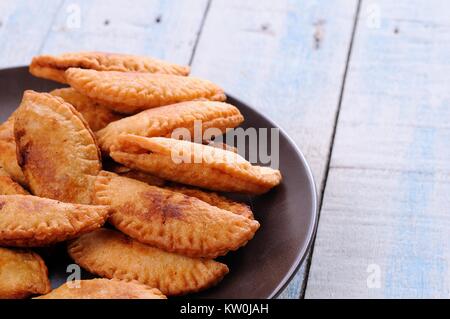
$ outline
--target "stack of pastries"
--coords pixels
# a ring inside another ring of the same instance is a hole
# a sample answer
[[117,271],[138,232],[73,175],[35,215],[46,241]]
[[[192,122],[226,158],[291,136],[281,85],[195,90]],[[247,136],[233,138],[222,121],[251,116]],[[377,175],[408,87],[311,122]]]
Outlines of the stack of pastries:
[[[25,91],[19,107],[0,128],[0,298],[25,298],[35,296],[39,298],[151,298],[158,299],[200,291],[218,283],[229,271],[228,266],[213,259],[243,247],[253,237],[260,226],[247,204],[234,201],[216,192],[232,192],[256,195],[263,194],[282,182],[279,170],[253,165],[237,154],[234,149],[219,144],[172,138],[175,130],[183,129],[193,134],[196,123],[200,123],[202,132],[212,128],[219,135],[242,124],[244,118],[235,106],[225,103],[226,97],[222,89],[209,81],[188,76],[190,68],[146,57],[95,52],[81,52],[56,56],[44,55],[33,58],[29,71],[35,76],[70,85],[48,93]],[[32,248],[49,246],[66,241],[68,253],[75,263],[101,278],[67,283],[52,291],[45,262]],[[183,154],[182,158],[174,158],[174,154]]]

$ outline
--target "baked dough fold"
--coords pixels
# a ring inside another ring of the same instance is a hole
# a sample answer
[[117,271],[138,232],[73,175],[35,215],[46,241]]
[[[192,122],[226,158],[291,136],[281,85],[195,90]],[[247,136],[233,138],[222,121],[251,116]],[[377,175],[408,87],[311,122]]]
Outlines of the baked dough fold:
[[223,101],[227,98],[221,88],[209,81],[197,78],[172,75],[128,72],[104,71],[99,71],[74,68],[70,68],[64,73],[68,82],[74,89],[100,103],[119,113],[132,114],[151,108],[187,101],[199,99],[217,101]]
[[0,125],[0,165],[11,177],[15,181],[22,185],[26,185],[25,177],[17,161],[16,150],[16,146],[14,134],[14,117],[15,113],[13,113],[8,119],[7,121]]
[[[224,102],[204,101],[190,101],[149,109],[132,116],[113,122],[97,133],[99,144],[103,152],[108,153],[110,148],[115,142],[118,136],[122,134],[132,134],[147,137],[171,137],[171,134],[178,129],[186,129],[188,134],[187,138],[193,139],[194,135],[194,130],[200,129],[200,134],[214,131],[220,134],[238,126],[243,122],[244,118],[238,109],[232,105]],[[198,124],[198,128],[194,127]]]
[[66,53],[58,55],[41,55],[33,58],[29,68],[30,73],[35,76],[67,84],[64,72],[67,68],[73,67],[103,71],[140,72],[171,74],[185,76],[189,74],[190,70],[189,66],[182,66],[153,58],[132,55],[100,52],[77,52],[73,53]]
[[79,93],[71,88],[64,88],[62,89],[57,89],[50,92],[50,94],[60,97],[66,102],[74,106],[77,111],[80,112],[92,131],[96,132],[102,129],[112,122],[120,120],[123,116],[110,110],[110,109],[95,102],[89,98]]
[[48,293],[51,289],[49,280],[47,267],[41,257],[37,254],[31,251],[5,248],[0,247],[0,299],[21,299],[29,297],[33,295]]
[[109,172],[101,172],[95,184],[95,203],[101,205],[108,205],[113,210],[109,222],[124,233],[140,242],[171,252],[177,253],[192,257],[214,258],[245,245],[252,238],[259,227],[258,222],[208,204],[196,198],[166,189],[150,185],[125,177],[121,177]]
[[103,225],[108,217],[110,212],[109,207],[103,206],[96,206],[64,203],[49,199],[37,197],[29,195],[0,195],[0,246],[31,247],[47,246],[59,242],[76,237],[84,233],[95,230]]
[[46,93],[39,93],[32,91],[26,91],[21,104],[15,115],[14,133],[17,146],[17,154],[18,162],[21,167],[30,190],[34,195],[73,203],[90,204],[92,199],[92,190],[95,177],[101,169],[101,157],[92,132],[80,114],[71,105],[60,98]]
[[280,183],[282,178],[280,172],[271,168],[252,165],[239,155],[231,151],[191,142],[161,137],[147,138],[129,134],[119,136],[111,149],[111,157],[116,161],[128,167],[141,170],[164,179],[217,191],[234,192],[253,194],[263,194]]
[[28,195],[29,193],[20,185],[13,180],[5,170],[1,167],[0,168],[0,195],[16,195],[14,194]]
[[36,299],[167,299],[158,289],[149,287],[137,282],[129,282],[118,280],[97,278],[99,279],[81,280],[64,284],[45,295],[35,298]]
[[226,265],[212,260],[192,258],[167,252],[138,242],[116,231],[105,229],[101,229],[82,236],[71,242],[68,248],[69,253],[76,263],[90,272],[108,278],[115,278],[129,281],[134,280],[158,289],[167,296],[180,295],[199,291],[217,284],[229,271]]

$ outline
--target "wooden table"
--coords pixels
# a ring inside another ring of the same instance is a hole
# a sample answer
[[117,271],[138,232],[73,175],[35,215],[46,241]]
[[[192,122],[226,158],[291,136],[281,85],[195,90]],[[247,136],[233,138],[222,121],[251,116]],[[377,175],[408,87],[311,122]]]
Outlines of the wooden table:
[[97,50],[145,54],[192,66],[193,74],[217,82],[233,95],[256,107],[275,121],[291,135],[305,154],[313,169],[321,199],[320,221],[316,241],[309,258],[282,296],[290,298],[419,297],[450,297],[450,0],[378,0],[291,1],[231,0],[181,0],[97,1],[67,0],[25,1],[1,0],[0,5],[0,68],[27,64],[33,55],[68,51]]

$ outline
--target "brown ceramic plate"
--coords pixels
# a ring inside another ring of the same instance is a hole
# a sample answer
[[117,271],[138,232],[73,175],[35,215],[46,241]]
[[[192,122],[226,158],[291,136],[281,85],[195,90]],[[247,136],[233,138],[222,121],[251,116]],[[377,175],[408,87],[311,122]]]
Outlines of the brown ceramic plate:
[[[272,298],[277,296],[290,281],[302,263],[314,236],[318,218],[316,192],[312,175],[305,158],[290,138],[280,129],[279,140],[280,162],[279,166],[284,178],[282,185],[265,195],[253,198],[247,197],[239,198],[248,202],[254,210],[256,219],[260,221],[261,227],[252,241],[245,247],[220,259],[229,266],[230,272],[219,285],[195,296],[205,298]],[[20,102],[24,90],[47,91],[62,86],[56,83],[32,77],[26,67],[0,70],[0,119],[2,123],[14,111]],[[65,281],[68,275],[67,268],[71,261],[66,255],[64,245],[39,250],[48,264],[52,284],[55,288]],[[246,118],[243,128],[276,128],[275,124],[252,108],[238,100],[230,97],[229,102],[237,106]],[[91,274],[83,273],[83,277],[91,277]],[[252,145],[249,152],[255,151]]]

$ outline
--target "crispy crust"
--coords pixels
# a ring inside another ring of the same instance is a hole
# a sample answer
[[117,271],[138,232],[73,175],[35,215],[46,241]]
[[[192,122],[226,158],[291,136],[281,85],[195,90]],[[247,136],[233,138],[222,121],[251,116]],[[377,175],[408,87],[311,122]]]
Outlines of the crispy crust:
[[234,153],[238,153],[238,149],[235,147],[222,142],[218,142],[211,140],[203,140],[201,144],[206,145],[221,149],[229,151]]
[[29,68],[29,72],[33,75],[37,77],[46,79],[65,84],[67,82],[65,78],[65,69],[58,69],[53,67],[47,66],[43,66],[36,64],[32,63]]
[[82,234],[101,227],[109,216],[109,208],[104,206],[95,206],[64,203],[49,199],[42,198],[29,195],[0,195],[0,245],[5,246],[28,247],[46,246],[58,242],[73,238]]
[[50,92],[52,95],[60,97],[66,102],[74,106],[77,111],[81,113],[83,117],[86,121],[91,129],[91,130],[95,132],[102,129],[112,122],[120,120],[123,116],[110,110],[109,108],[100,105],[89,98],[79,93],[71,88],[65,88],[61,89],[57,89]]
[[127,167],[120,164],[115,163],[115,164],[109,166],[107,170],[115,173],[123,177],[131,178],[132,179],[146,183],[150,185],[157,186],[161,186],[165,185],[165,180],[162,179],[147,173],[137,170],[131,169]]
[[48,293],[51,289],[46,265],[40,256],[30,251],[2,248],[0,246],[0,299],[22,299],[34,295]]
[[98,279],[82,280],[76,282],[66,283],[62,285],[46,295],[35,298],[36,299],[167,299],[158,289],[149,287],[137,282],[129,282],[113,279],[106,279],[96,278]]
[[190,69],[188,66],[183,66],[153,58],[147,57],[101,52],[77,52],[75,53],[67,53],[55,56],[53,55],[43,55],[34,57],[29,68],[30,73],[38,77],[53,80],[62,83],[66,83],[64,72],[67,69],[73,67],[103,71],[138,72],[151,73],[170,74],[184,76],[189,75]]
[[215,206],[221,209],[226,210],[250,219],[254,219],[253,213],[250,207],[244,203],[234,201],[219,194],[214,192],[210,192],[195,188],[178,185],[173,185],[165,187],[173,192],[178,192],[191,197],[194,197],[207,203],[210,205]]
[[96,204],[111,206],[112,214],[109,220],[111,224],[124,233],[140,242],[171,252],[182,254],[191,257],[215,258],[225,254],[231,250],[235,250],[244,245],[252,238],[259,227],[258,222],[218,208],[196,198],[147,184],[107,172],[101,172],[97,179],[95,186],[95,200]]
[[227,129],[238,127],[243,122],[244,118],[237,108],[232,105],[223,102],[205,101],[190,101],[164,106],[143,111],[133,116],[127,117],[112,123],[97,133],[98,141],[103,152],[107,153],[119,135],[124,133],[137,135],[147,137],[158,137],[156,136],[170,137],[174,130],[186,127],[191,137],[194,135],[194,122],[201,123],[201,133],[208,129],[216,129],[222,133],[225,133]]
[[16,151],[16,145],[14,135],[14,112],[13,116],[12,114],[7,121],[0,125],[0,166],[17,182],[23,185],[26,185],[26,181],[22,171],[20,167],[17,162]]
[[32,91],[26,91],[20,107],[15,116],[15,123],[14,132],[17,145],[17,158],[27,180],[29,188],[34,195],[73,203],[90,204],[92,200],[92,190],[95,177],[101,169],[100,153],[91,130],[80,114],[69,104],[60,98],[44,93],[39,93]]
[[250,207],[244,203],[238,202],[214,192],[205,191],[197,188],[182,186],[181,184],[171,183],[170,185],[166,185],[166,181],[160,178],[141,171],[132,169],[112,161],[112,163],[108,163],[106,170],[118,174],[119,176],[126,177],[149,184],[150,185],[164,187],[172,191],[182,193],[188,196],[195,197],[211,205],[251,219],[254,219],[253,213]]
[[166,295],[178,295],[200,291],[218,283],[229,271],[227,266],[212,260],[196,259],[163,251],[157,248],[142,244],[118,232],[105,229],[101,229],[82,236],[70,243],[68,250],[71,257],[82,267],[91,272],[107,278],[115,278],[125,280],[135,280],[149,286],[157,288]]
[[9,175],[4,169],[0,167],[0,195],[12,195],[16,194],[27,195],[29,194],[24,188],[14,181],[12,179]]
[[67,81],[74,89],[117,112],[129,114],[136,113],[150,108],[198,99],[203,99],[217,101],[224,101],[226,97],[222,89],[209,81],[192,77],[186,77],[173,75],[142,73],[107,71],[100,72],[93,70],[88,70],[76,68],[70,68],[65,73]]
[[134,135],[122,135],[117,138],[117,143],[111,147],[111,157],[118,162],[128,167],[141,170],[167,180],[218,191],[247,193],[252,194],[263,194],[281,182],[281,172],[267,167],[254,166],[237,154],[226,150],[191,142],[159,137],[153,138],[146,138]]

